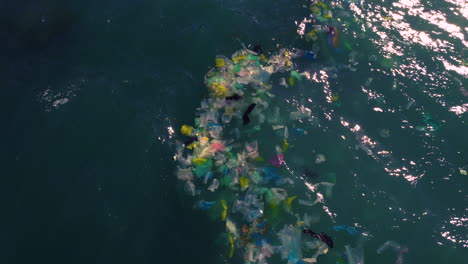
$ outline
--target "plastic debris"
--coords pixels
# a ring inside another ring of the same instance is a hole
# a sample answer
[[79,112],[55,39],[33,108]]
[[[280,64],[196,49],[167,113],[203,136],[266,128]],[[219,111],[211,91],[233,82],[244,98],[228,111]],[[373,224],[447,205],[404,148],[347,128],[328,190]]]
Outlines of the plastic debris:
[[193,128],[192,126],[184,125],[181,128],[181,132],[183,135],[190,136],[192,134]]
[[223,209],[221,213],[221,220],[224,221],[227,219],[227,208],[228,210],[227,204],[225,200],[221,200],[220,202],[221,202],[222,209]]
[[188,138],[184,143],[185,146],[188,146],[192,144],[193,142],[198,141],[198,137],[194,136],[190,137],[189,136],[189,140]]
[[459,171],[461,175],[468,175],[468,172],[466,170],[462,169],[459,170]]
[[315,163],[318,164],[320,164],[326,161],[326,159],[324,155],[322,154],[317,154],[315,159]]
[[304,54],[304,58],[311,59],[316,59],[317,57],[317,55],[312,51],[305,51]]
[[219,182],[218,179],[213,179],[213,180],[207,189],[212,192],[216,191],[217,190],[219,186]]
[[249,113],[250,114],[252,112],[256,105],[255,103],[251,104],[250,104],[246,111],[244,113],[242,117],[243,117],[243,124],[246,125],[250,123]]
[[301,235],[300,230],[292,226],[285,225],[278,233],[278,238],[281,242],[281,246],[279,246],[279,251],[283,259],[288,259],[288,263],[295,263],[302,258],[302,250],[300,244]]
[[183,169],[179,167],[178,168],[177,173],[177,177],[179,180],[188,181],[192,180],[193,179],[193,175],[190,169]]
[[298,196],[294,196],[287,198],[285,201],[286,209],[287,211],[291,211],[292,207],[293,200],[294,201],[297,197]]
[[237,101],[243,98],[241,97],[243,96],[241,96],[237,94],[233,94],[232,96],[227,96],[225,99],[229,101],[232,100]]
[[257,141],[252,141],[254,142],[248,143],[247,142],[245,146],[247,155],[246,157],[249,158],[254,159],[258,157],[259,156],[258,151],[258,145]]
[[[311,51],[291,50],[283,49],[267,58],[260,46],[255,46],[252,50],[245,48],[236,52],[230,57],[216,56],[214,66],[205,76],[205,84],[209,91],[209,97],[201,102],[193,126],[183,125],[180,131],[184,138],[181,143],[176,143],[176,153],[173,159],[177,161],[176,177],[183,182],[185,191],[192,196],[200,196],[194,207],[214,213],[220,221],[225,221],[229,258],[233,257],[236,249],[247,264],[266,264],[273,255],[278,254],[290,264],[315,263],[319,254],[326,254],[334,242],[324,233],[314,234],[317,240],[312,241],[304,237],[300,227],[308,226],[318,222],[320,216],[310,216],[305,213],[302,219],[292,213],[294,207],[311,206],[324,201],[323,195],[317,191],[317,200],[300,199],[290,187],[294,184],[297,177],[287,177],[282,174],[292,170],[285,163],[284,152],[292,153],[296,137],[307,135],[307,131],[298,127],[303,119],[310,119],[313,111],[303,106],[289,113],[289,121],[287,115],[281,116],[279,106],[270,106],[273,97],[270,76],[274,73],[282,72],[286,78],[280,79],[280,85],[286,86],[299,84],[307,74],[295,71],[294,58],[316,59],[318,50],[313,47]],[[272,157],[266,162],[259,152],[259,144],[255,138],[266,125],[273,128],[278,139],[269,146],[261,146],[262,154]],[[336,180],[328,178],[328,182],[315,183],[312,187],[329,195]],[[281,221],[297,217],[296,225],[286,225],[276,234]],[[325,4],[314,4],[321,9],[323,19],[329,12]],[[317,37],[321,34],[326,35],[326,26],[314,28]],[[308,178],[317,178],[316,173],[310,172]],[[270,221],[273,228],[269,228]]]
[[292,128],[294,129],[290,129],[292,135],[297,136],[303,136],[308,134],[308,132],[303,129],[299,128]]
[[303,107],[302,107],[298,109],[298,111],[291,112],[290,115],[290,119],[293,120],[297,120],[306,118],[310,118],[312,113],[310,109]]
[[382,129],[379,133],[379,134],[382,138],[386,138],[390,137],[390,131],[387,129]]
[[194,170],[195,175],[200,178],[201,177],[205,176],[205,174],[209,172],[212,166],[212,160],[210,159],[204,159],[202,160],[206,160],[203,162],[201,161],[202,159],[198,159],[197,162],[198,164]]
[[288,86],[288,85],[285,78],[280,78],[279,83],[279,85],[283,86],[287,88]]
[[211,208],[216,202],[214,201],[205,201],[203,200],[198,202],[197,207],[203,210],[206,210]]
[[238,231],[236,226],[234,222],[232,222],[228,217],[226,220],[226,228],[228,232],[234,235],[234,237],[238,237],[239,235],[238,236]]
[[287,151],[289,147],[289,144],[287,140],[285,139],[283,139],[283,143],[281,147],[281,152],[283,152],[283,153]]
[[348,260],[348,264],[364,264],[364,252],[363,248],[352,248],[348,245],[345,246],[347,258]]
[[284,164],[285,160],[284,162],[284,155],[282,154],[277,154],[269,160],[272,165],[277,168],[278,168],[283,164]]
[[242,191],[246,190],[248,187],[249,183],[249,179],[244,177],[240,177],[239,180],[240,186]]
[[389,249],[394,251],[394,252],[398,254],[397,257],[395,264],[402,264],[403,262],[403,255],[408,252],[408,248],[402,246],[396,242],[389,240],[391,241],[387,241],[377,249],[377,253],[380,254]]
[[358,235],[359,233],[359,232],[355,227],[344,225],[336,225],[338,226],[333,226],[333,228],[335,231],[339,231],[344,230],[348,232],[350,234],[354,236]]
[[425,113],[423,116],[423,122],[433,131],[434,131],[438,130],[440,126],[432,117],[429,113]]
[[317,238],[324,242],[325,243],[331,248],[335,247],[334,246],[334,244],[332,238],[330,237],[325,233],[324,232],[316,233],[310,230],[311,229],[304,228],[302,232],[307,235],[313,237]]
[[196,195],[196,191],[195,186],[192,181],[186,181],[185,185],[184,186],[184,190],[192,196],[195,196]]
[[229,251],[228,257],[231,258],[233,257],[235,248],[234,243],[234,239],[232,235],[230,234],[232,233],[228,233],[228,238],[230,250]]

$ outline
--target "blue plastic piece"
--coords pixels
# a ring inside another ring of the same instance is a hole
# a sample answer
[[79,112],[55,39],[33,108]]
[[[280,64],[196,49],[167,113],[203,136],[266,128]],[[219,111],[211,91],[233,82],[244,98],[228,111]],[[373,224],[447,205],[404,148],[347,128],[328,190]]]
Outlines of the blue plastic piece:
[[294,135],[295,136],[301,136],[305,135],[305,130],[300,128],[293,128],[291,129],[290,130],[290,134]]
[[269,182],[269,181],[273,182],[276,186],[280,186],[281,184],[285,183],[285,181],[284,177],[281,176],[276,173],[276,168],[270,167],[263,167],[262,169],[264,181]]
[[312,59],[316,59],[317,57],[317,55],[312,51],[305,51],[303,56],[305,57],[303,58]]
[[344,230],[348,232],[350,234],[354,236],[358,235],[360,233],[355,227],[344,225],[339,225],[337,226],[333,226],[333,228],[335,231],[339,231]]
[[267,222],[265,219],[262,223],[257,224],[257,226],[255,226],[259,229],[262,229],[266,226]]
[[207,124],[208,129],[209,128],[212,127],[221,127],[222,125],[218,123],[211,123]]
[[293,263],[297,263],[302,259],[299,259],[296,252],[295,251],[291,251],[288,256],[288,260]]
[[198,207],[203,210],[207,210],[211,208],[216,202],[214,201],[205,201],[203,200],[198,203]]

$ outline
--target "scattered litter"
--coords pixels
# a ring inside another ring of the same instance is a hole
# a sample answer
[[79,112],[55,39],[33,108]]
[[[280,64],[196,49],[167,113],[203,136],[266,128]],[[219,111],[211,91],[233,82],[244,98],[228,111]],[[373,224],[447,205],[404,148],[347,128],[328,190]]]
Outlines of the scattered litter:
[[377,249],[377,253],[380,254],[389,249],[392,250],[398,254],[397,257],[396,264],[402,264],[403,262],[403,255],[408,252],[408,248],[402,246],[396,242],[389,240],[391,241],[387,241]]
[[272,165],[277,168],[279,168],[283,163],[284,165],[284,155],[282,154],[276,154],[274,157],[269,160]]
[[332,238],[330,237],[325,233],[324,232],[316,233],[310,230],[311,229],[304,228],[303,231],[303,233],[309,236],[317,238],[321,240],[325,243],[331,248],[335,247],[334,246],[334,244]]
[[[225,221],[226,230],[224,236],[228,248],[227,257],[232,258],[235,252],[247,263],[267,264],[274,254],[278,254],[290,264],[316,263],[319,255],[327,253],[334,246],[332,238],[323,232],[315,233],[309,229],[300,229],[318,222],[319,217],[305,214],[300,220],[295,212],[296,207],[315,205],[324,201],[323,195],[317,192],[315,202],[306,197],[302,199],[293,193],[291,186],[295,185],[296,177],[288,177],[284,174],[290,169],[285,162],[285,153],[291,153],[298,137],[308,135],[307,131],[299,127],[302,120],[311,118],[312,110],[303,106],[289,113],[289,119],[281,116],[279,107],[269,107],[271,100],[274,96],[271,92],[270,75],[279,72],[289,72],[289,77],[280,79],[280,85],[287,87],[297,85],[303,80],[305,75],[296,71],[292,60],[301,57],[315,60],[317,56],[316,50],[311,51],[281,50],[267,58],[260,46],[255,46],[253,50],[243,49],[236,52],[229,58],[220,55],[215,58],[214,67],[206,74],[204,82],[210,93],[210,97],[202,101],[193,125],[183,125],[179,131],[184,138],[183,142],[177,142],[174,158],[177,162],[176,177],[184,183],[184,191],[191,195],[200,197],[193,207],[215,214],[217,221]],[[259,151],[259,144],[254,136],[260,133],[261,125],[271,127],[280,139],[268,146],[263,146]],[[336,177],[327,177],[328,182],[321,182],[311,185],[311,189],[319,189],[329,196],[336,181]],[[331,14],[325,4],[313,4],[319,9],[323,20]],[[280,220],[297,217],[296,225],[284,225],[282,230]],[[317,174],[305,169],[304,176],[309,180],[318,178]],[[325,162],[325,156],[319,153],[315,160],[317,164]],[[270,149],[272,153],[264,153],[263,147]],[[303,234],[316,238],[316,240],[307,239]],[[323,28],[315,33],[325,32]],[[272,157],[265,161],[264,157]]]
[[326,161],[326,159],[324,155],[322,154],[317,154],[315,158],[315,162],[316,164],[320,164]]
[[379,133],[379,134],[382,138],[386,138],[390,137],[390,131],[387,129],[382,129]]
[[355,227],[344,225],[336,225],[338,226],[333,226],[333,228],[335,231],[339,231],[344,230],[348,232],[350,234],[354,236],[358,235],[359,233],[359,232]]
[[350,264],[364,264],[364,252],[363,248],[351,248],[350,245],[346,245],[345,248],[348,261],[347,263]]
[[219,186],[219,182],[218,179],[213,179],[213,180],[207,189],[212,192],[216,191],[217,190]]

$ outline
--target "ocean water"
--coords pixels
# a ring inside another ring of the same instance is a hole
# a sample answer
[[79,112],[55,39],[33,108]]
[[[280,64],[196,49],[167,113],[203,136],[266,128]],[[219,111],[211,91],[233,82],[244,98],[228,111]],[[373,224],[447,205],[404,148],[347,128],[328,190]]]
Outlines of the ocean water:
[[[313,49],[313,42],[306,42],[305,35],[311,29],[309,1],[146,1],[34,1],[24,0],[1,4],[1,37],[2,76],[0,155],[2,167],[0,259],[2,263],[243,263],[240,254],[227,259],[228,245],[220,237],[226,225],[193,208],[196,200],[183,193],[183,185],[175,178],[174,143],[180,136],[179,129],[182,124],[191,124],[202,99],[207,98],[209,90],[203,85],[204,75],[214,64],[215,55],[230,55],[244,45],[261,45],[267,55],[284,48]],[[319,263],[335,263],[346,245],[357,246],[358,238],[332,231],[332,226],[342,224],[354,226],[368,235],[363,245],[365,263],[395,263],[397,255],[390,251],[379,254],[375,252],[385,241],[392,240],[408,248],[402,263],[463,263],[468,256],[467,174],[468,139],[467,34],[468,5],[463,1],[448,0],[440,1],[349,1],[325,1],[334,14],[325,24],[335,25],[340,35],[339,51],[324,42],[318,42],[318,59],[296,62],[299,70],[310,73],[311,78],[289,88],[275,89],[275,104],[288,113],[302,107],[311,109],[313,118],[301,124],[310,134],[294,143],[286,156],[297,173],[307,168],[321,177],[334,173],[337,181],[333,191],[320,206],[298,210],[320,216],[320,221],[313,226],[334,237],[335,248],[319,259]],[[326,156],[325,163],[315,164],[317,153]],[[298,195],[308,196],[305,186],[297,186]],[[286,263],[278,257],[270,263]]]

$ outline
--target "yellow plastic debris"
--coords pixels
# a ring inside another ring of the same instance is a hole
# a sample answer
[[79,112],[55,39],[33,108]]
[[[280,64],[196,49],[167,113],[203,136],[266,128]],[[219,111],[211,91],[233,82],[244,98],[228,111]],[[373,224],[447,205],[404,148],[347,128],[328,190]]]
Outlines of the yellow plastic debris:
[[222,85],[221,85],[217,83],[213,83],[211,89],[214,95],[218,97],[226,97],[227,95],[227,88]]
[[234,239],[232,235],[230,235],[232,234],[228,232],[228,238],[230,246],[229,254],[228,257],[231,258],[233,257],[234,253]]
[[228,210],[227,204],[225,200],[221,200],[220,203],[221,201],[221,205],[223,209],[223,211],[221,213],[221,220],[224,221],[226,220],[227,216],[227,208]]
[[249,183],[249,179],[244,177],[239,177],[239,181],[241,189],[241,190],[245,190],[248,187]]
[[293,196],[291,197],[290,197],[285,200],[285,203],[289,209],[290,207],[291,209],[292,203],[297,197],[298,196]]
[[264,158],[260,156],[257,156],[254,160],[257,162],[263,162],[264,160]]
[[288,150],[289,146],[289,144],[286,139],[283,139],[283,143],[281,149],[282,152],[286,152]]
[[317,2],[316,5],[321,7],[325,10],[329,9],[328,8],[328,7],[325,3],[321,2]]
[[193,149],[195,145],[195,143],[192,143],[186,147],[189,149]]
[[193,163],[198,166],[203,164],[207,162],[207,159],[203,158],[196,158],[192,160]]
[[279,205],[275,202],[273,200],[270,204],[270,208],[273,209],[277,208],[278,206]]
[[306,34],[306,40],[309,41],[316,41],[318,38],[317,34],[318,30],[317,29],[313,29],[315,30],[312,30]]
[[226,64],[225,63],[224,59],[220,58],[216,58],[215,61],[215,66],[218,68],[222,67]]
[[190,136],[193,130],[193,127],[192,126],[184,125],[181,128],[181,132],[183,135]]
[[292,76],[288,78],[288,83],[290,86],[294,86],[295,82],[295,80]]
[[264,54],[261,54],[260,56],[260,60],[261,60],[266,63],[267,61],[268,63],[268,60]]
[[246,59],[246,56],[239,56],[235,57],[232,59],[234,63],[236,63],[242,61]]
[[339,99],[339,95],[335,94],[337,95],[332,96],[331,99],[332,102],[337,102]]

